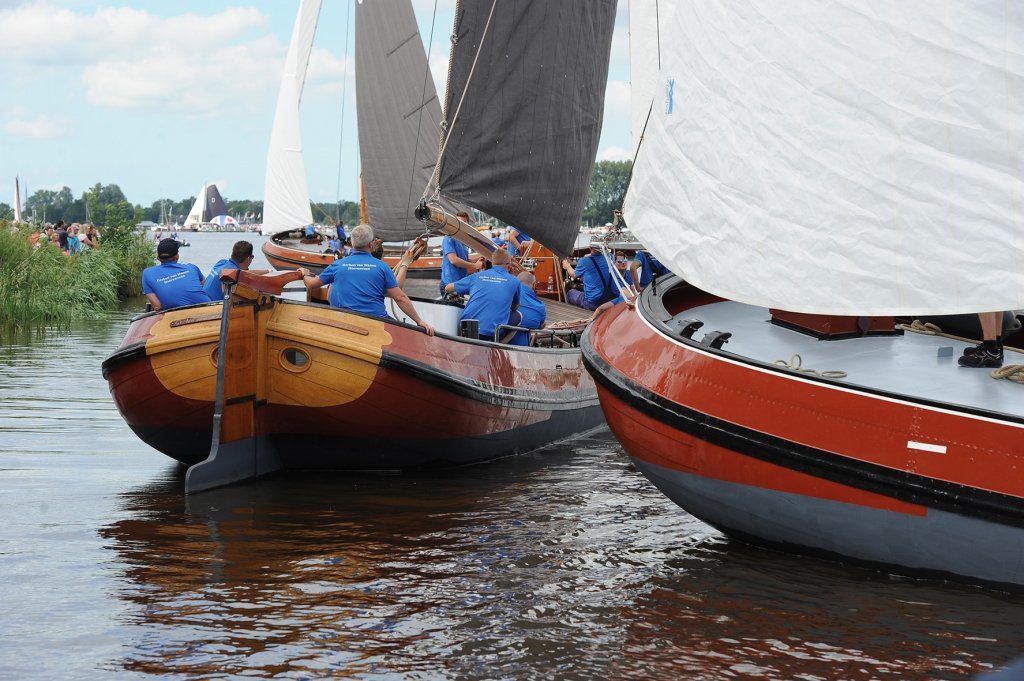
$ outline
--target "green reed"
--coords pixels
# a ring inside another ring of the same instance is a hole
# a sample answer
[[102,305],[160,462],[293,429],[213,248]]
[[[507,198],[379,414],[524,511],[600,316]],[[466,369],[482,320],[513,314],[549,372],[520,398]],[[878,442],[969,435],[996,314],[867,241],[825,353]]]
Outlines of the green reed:
[[141,271],[154,262],[154,245],[144,237],[129,230],[112,228],[110,240],[104,234],[99,249],[88,250],[75,256],[66,256],[55,246],[48,243],[33,251],[29,237],[32,230],[27,226],[0,222],[0,329],[7,331],[51,325],[66,326],[74,320],[100,317],[103,313],[116,305],[120,299],[141,294]]

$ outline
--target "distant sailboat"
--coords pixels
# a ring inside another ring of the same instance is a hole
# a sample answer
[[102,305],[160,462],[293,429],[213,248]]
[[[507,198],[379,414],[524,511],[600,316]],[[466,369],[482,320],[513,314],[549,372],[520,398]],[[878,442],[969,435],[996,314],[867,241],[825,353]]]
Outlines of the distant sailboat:
[[301,0],[288,49],[277,102],[269,146],[266,167],[262,235],[273,235],[314,224],[303,157],[300,123],[300,106],[314,37],[321,7],[321,0]]
[[[1024,396],[1019,385],[990,377],[990,371],[958,367],[954,357],[972,349],[962,339],[906,332],[895,322],[920,316],[1024,308],[1023,167],[1024,15],[1012,3],[949,3],[938,16],[926,1],[839,3],[720,2],[633,3],[631,45],[660,46],[657,94],[635,103],[634,132],[644,131],[623,211],[632,232],[678,276],[657,280],[643,292],[634,310],[621,305],[598,318],[584,336],[583,350],[610,427],[642,473],[682,508],[734,537],[789,550],[859,562],[892,571],[1024,589]],[[634,75],[653,68],[649,52],[632,65]],[[1007,363],[1024,361],[1024,355],[1007,352]]]
[[19,179],[16,175],[15,184],[14,209],[14,223],[20,223],[24,222]]
[[227,214],[228,210],[225,202],[215,184],[205,183],[198,195],[184,223],[184,229],[198,229],[201,225],[209,224],[214,217]]
[[[427,184],[437,156],[437,138],[442,112],[430,72],[410,0],[379,0],[355,5],[357,115],[360,145],[362,215],[379,237],[395,245],[387,244],[384,261],[396,266],[404,247],[397,244],[419,236],[423,230],[413,216],[422,188]],[[335,260],[322,238],[306,239],[301,227],[312,223],[298,131],[298,102],[294,97],[306,75],[302,66],[292,66],[291,50],[281,86],[267,169],[266,214],[273,216],[263,221],[262,233],[271,237],[263,246],[264,254],[276,269],[292,269],[302,266],[318,272]],[[298,16],[292,44],[297,55],[307,48],[314,31],[303,22],[316,21],[304,3]],[[440,253],[418,258],[409,268],[409,276],[433,278],[440,277]],[[289,140],[283,149],[280,140]],[[274,206],[289,206],[287,211]]]

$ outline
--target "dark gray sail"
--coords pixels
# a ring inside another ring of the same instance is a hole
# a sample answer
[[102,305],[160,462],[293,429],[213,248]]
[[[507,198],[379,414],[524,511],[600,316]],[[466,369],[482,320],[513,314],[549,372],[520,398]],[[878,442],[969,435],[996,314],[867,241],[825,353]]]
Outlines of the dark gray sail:
[[[441,195],[466,203],[523,230],[559,254],[569,253],[578,231],[601,130],[611,40],[616,8],[616,0],[461,0],[457,3],[445,115],[449,138],[445,146],[437,182]],[[493,15],[484,35],[493,4]]]
[[202,222],[209,222],[215,217],[228,214],[228,209],[224,200],[217,189],[216,185],[210,184],[206,189],[206,199],[202,214]]
[[423,232],[423,227],[412,214],[433,172],[437,157],[441,110],[433,80],[428,71],[426,55],[410,0],[373,0],[356,4],[356,43],[355,60],[358,124],[362,181],[368,219],[376,235],[386,240],[399,241],[414,238]]

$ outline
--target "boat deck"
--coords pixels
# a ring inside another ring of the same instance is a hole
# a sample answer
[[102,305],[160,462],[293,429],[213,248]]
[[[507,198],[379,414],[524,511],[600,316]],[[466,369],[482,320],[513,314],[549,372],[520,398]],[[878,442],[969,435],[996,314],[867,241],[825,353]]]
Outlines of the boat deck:
[[[848,373],[840,382],[888,392],[1011,415],[1019,418],[1024,416],[1024,385],[991,378],[991,369],[959,368],[957,360],[968,343],[944,336],[931,336],[908,331],[902,336],[879,336],[824,341],[771,323],[768,309],[726,301],[688,309],[680,316],[704,321],[704,326],[693,336],[699,341],[703,333],[717,330],[731,332],[732,336],[722,349],[730,353],[769,363],[779,360],[790,362],[795,354],[800,354],[803,367],[820,371],[840,370]],[[1024,364],[1024,353],[1007,348],[1004,354],[1004,364]]]

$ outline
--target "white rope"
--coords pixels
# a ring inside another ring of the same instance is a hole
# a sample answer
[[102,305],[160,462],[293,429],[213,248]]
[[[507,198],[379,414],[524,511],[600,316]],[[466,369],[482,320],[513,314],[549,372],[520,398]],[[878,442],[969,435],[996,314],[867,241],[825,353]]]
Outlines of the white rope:
[[[446,132],[431,179],[422,196],[421,200],[426,200],[432,186],[436,188],[435,196],[439,194],[438,178],[442,162],[451,134],[460,112],[475,70],[481,51],[486,39],[497,2],[494,0],[491,8],[470,70],[462,93],[451,121],[445,121],[441,124],[446,125]],[[449,85],[450,83],[450,72],[449,74]],[[451,59],[449,68],[451,68]]]
[[631,292],[631,288],[627,283],[622,275],[618,270],[614,262],[609,255],[606,245],[607,244],[601,243],[601,251],[609,268],[610,277],[617,280],[618,286],[618,292],[621,297],[623,289]]
[[847,377],[847,372],[839,370],[818,371],[814,369],[806,368],[802,367],[802,356],[794,353],[789,362],[781,359],[775,360],[775,364],[799,373],[805,373],[825,378],[839,379]]

